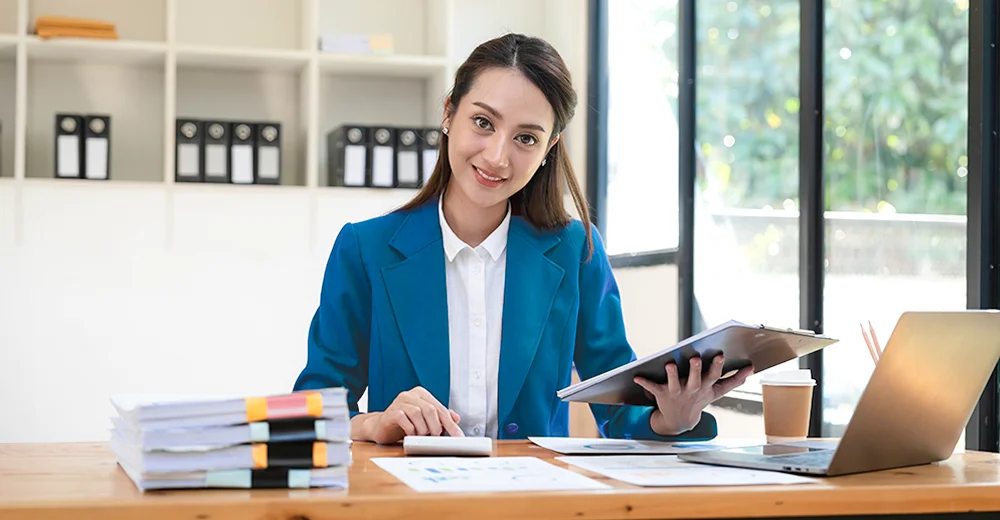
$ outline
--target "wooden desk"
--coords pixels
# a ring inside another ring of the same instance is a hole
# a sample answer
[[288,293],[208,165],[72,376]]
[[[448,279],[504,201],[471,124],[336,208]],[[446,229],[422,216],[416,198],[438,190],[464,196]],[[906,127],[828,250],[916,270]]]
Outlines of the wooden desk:
[[[372,457],[401,455],[401,448],[355,443],[349,490],[203,490],[138,493],[104,444],[0,444],[0,520],[94,520],[137,519],[148,520],[226,520],[245,519],[288,520],[414,518],[567,518],[582,519],[615,518],[750,518],[855,515],[985,512],[975,518],[1000,518],[1000,455],[977,453],[960,454],[941,464],[834,478],[808,485],[713,488],[639,488],[578,470],[614,486],[611,491],[474,494],[422,494],[414,492],[370,461]],[[500,442],[494,454],[501,456],[534,456],[550,460],[554,454],[525,442]]]

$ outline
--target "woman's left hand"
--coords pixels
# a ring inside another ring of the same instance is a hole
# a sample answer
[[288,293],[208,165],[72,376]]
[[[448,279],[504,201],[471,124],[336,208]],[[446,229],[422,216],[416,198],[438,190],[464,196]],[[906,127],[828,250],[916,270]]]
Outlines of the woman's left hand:
[[720,381],[724,359],[722,355],[718,355],[714,359],[708,374],[703,377],[701,359],[697,357],[691,358],[689,374],[686,380],[679,379],[676,363],[671,362],[666,365],[667,380],[666,384],[659,384],[638,376],[633,380],[641,386],[656,400],[657,406],[650,418],[650,425],[654,432],[663,436],[678,435],[694,428],[699,422],[704,408],[733,389],[743,384],[748,376],[754,372],[752,367],[743,368],[733,376]]

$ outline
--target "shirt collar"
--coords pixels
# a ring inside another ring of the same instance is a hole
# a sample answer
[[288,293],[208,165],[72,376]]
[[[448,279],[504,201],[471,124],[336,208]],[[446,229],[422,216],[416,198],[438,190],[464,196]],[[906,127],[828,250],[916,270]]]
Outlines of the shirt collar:
[[[497,228],[479,246],[488,252],[495,262],[506,248],[511,216],[511,207],[509,201],[505,218]],[[460,239],[454,232],[448,224],[443,213],[443,194],[439,197],[438,206],[439,220],[446,257],[449,262],[453,261],[461,250],[470,246]]]

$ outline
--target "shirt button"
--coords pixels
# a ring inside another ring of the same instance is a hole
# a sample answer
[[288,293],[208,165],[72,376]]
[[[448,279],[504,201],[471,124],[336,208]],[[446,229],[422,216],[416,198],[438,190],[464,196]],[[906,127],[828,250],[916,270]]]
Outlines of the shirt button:
[[481,428],[479,426],[475,426],[473,429],[473,433],[478,436],[481,432]]
[[474,320],[474,324],[476,327],[480,327],[481,325],[481,319],[479,318],[475,318]]
[[477,266],[474,266],[473,270],[475,274],[479,274],[481,272],[481,268],[479,265],[475,265]]
[[474,374],[474,378],[477,380],[481,379],[481,372],[477,371],[475,371]]

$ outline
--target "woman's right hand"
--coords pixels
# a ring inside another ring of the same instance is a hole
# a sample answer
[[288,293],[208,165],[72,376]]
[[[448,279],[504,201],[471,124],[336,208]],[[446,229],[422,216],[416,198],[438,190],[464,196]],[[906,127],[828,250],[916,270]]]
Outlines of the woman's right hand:
[[454,437],[465,437],[458,425],[460,418],[456,412],[447,409],[428,391],[422,387],[416,387],[408,391],[400,393],[384,412],[369,413],[364,424],[365,438],[380,444],[393,444],[399,442],[405,435],[426,435],[439,436],[445,433]]

